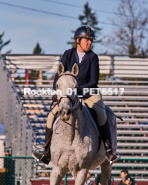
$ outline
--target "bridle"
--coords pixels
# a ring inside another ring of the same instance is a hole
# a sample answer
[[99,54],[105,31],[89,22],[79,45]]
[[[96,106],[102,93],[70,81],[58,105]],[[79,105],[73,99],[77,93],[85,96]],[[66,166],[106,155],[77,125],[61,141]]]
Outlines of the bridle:
[[[72,73],[64,73],[60,75],[59,74],[57,81],[58,81],[60,77],[67,75],[74,77],[76,80],[77,81],[76,75],[75,77]],[[57,83],[57,82],[56,81],[56,83]]]
[[[56,105],[60,106],[59,105],[60,103],[63,98],[68,98],[72,104],[71,112],[78,110],[80,106],[80,101],[77,108],[76,105],[77,107],[77,102],[79,101],[78,97],[75,95],[73,100],[69,95],[63,95],[65,96],[61,96],[59,100],[57,98],[56,101]],[[62,74],[58,77],[57,82],[61,76],[69,75],[70,76],[74,77],[76,80],[77,81],[76,75],[75,77],[73,74],[69,73],[66,73]],[[52,103],[53,105],[53,102]]]
[[59,105],[60,101],[61,103],[62,98],[68,98],[72,104],[71,112],[76,111],[78,110],[80,106],[80,101],[77,108],[76,107],[77,103],[79,100],[77,96],[75,94],[75,97],[73,101],[71,97],[67,95],[68,96],[63,96],[59,98],[61,99],[57,100],[57,104]]

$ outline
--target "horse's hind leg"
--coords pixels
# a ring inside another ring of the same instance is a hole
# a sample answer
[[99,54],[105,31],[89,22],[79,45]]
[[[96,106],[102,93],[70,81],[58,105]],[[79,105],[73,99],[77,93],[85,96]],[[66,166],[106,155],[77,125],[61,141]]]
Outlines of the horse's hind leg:
[[108,185],[108,181],[110,177],[111,173],[111,169],[112,167],[106,159],[101,165],[101,179],[99,185]]
[[66,173],[67,171],[64,170],[59,167],[53,167],[51,174],[50,183],[50,185],[60,185],[60,184],[62,180],[62,179]]
[[76,178],[75,181],[75,185],[84,185],[85,181],[86,181],[87,175],[88,170],[86,169],[81,169],[81,170],[77,172]]

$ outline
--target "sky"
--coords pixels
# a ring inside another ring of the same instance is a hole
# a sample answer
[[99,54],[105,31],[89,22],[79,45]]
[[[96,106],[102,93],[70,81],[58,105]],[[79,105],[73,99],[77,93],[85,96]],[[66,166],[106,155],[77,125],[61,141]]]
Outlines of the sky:
[[[99,22],[98,27],[102,28],[100,35],[100,39],[106,35],[110,34],[115,27],[111,25],[110,18],[114,18],[115,16],[113,13],[117,8],[120,0],[77,0],[73,1],[67,0],[15,0],[0,0],[0,33],[5,32],[3,39],[4,41],[11,40],[10,44],[3,48],[2,53],[4,53],[11,49],[11,54],[32,54],[35,47],[38,41],[44,54],[63,54],[65,50],[70,49],[72,45],[68,45],[67,42],[70,41],[73,36],[72,30],[76,30],[81,24],[79,20],[78,21],[78,16],[83,14],[83,8],[87,1],[92,9],[92,12],[96,12],[97,17]],[[105,52],[107,49],[100,44],[96,44],[94,48],[94,52],[98,54]],[[28,8],[32,10],[24,9]],[[65,4],[70,4],[69,6]],[[18,6],[20,7],[13,7]],[[8,3],[6,4],[2,3]]]

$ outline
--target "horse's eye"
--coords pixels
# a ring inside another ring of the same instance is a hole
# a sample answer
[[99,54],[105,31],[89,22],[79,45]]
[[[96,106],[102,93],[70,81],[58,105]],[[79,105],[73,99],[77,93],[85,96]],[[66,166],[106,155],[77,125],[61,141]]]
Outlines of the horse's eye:
[[58,84],[56,84],[56,89],[58,89]]

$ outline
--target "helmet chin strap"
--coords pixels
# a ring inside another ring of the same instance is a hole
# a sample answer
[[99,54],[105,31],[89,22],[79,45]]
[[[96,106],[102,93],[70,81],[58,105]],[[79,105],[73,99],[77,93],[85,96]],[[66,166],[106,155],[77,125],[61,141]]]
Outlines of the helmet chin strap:
[[80,44],[81,38],[79,39],[79,43],[77,43],[81,48],[82,49],[85,54],[87,52],[85,51],[84,51]]

